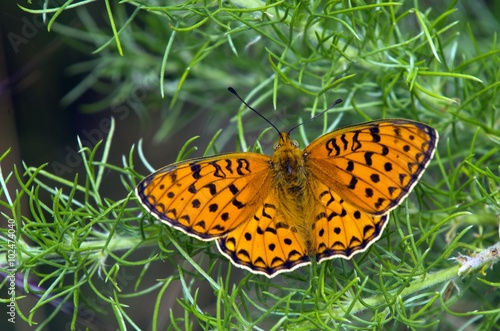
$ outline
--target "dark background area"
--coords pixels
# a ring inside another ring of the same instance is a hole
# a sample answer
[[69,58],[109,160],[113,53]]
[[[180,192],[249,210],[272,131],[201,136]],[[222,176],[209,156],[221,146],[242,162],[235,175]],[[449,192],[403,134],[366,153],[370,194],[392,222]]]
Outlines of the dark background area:
[[[150,127],[142,125],[138,115],[132,111],[126,114],[108,109],[93,113],[85,111],[87,105],[106,98],[93,90],[83,94],[77,101],[64,106],[60,101],[86,76],[72,74],[68,69],[71,65],[93,59],[98,56],[90,53],[95,50],[90,48],[84,50],[73,47],[71,41],[56,33],[48,31],[40,15],[33,15],[20,9],[15,1],[0,1],[0,155],[10,148],[10,153],[2,163],[2,173],[6,175],[13,170],[15,164],[22,174],[22,163],[35,167],[47,164],[46,170],[72,181],[77,173],[84,173],[78,150],[77,135],[82,139],[87,147],[92,147],[104,137],[109,127],[109,119],[114,116],[116,127],[109,162],[116,165],[122,164],[121,158],[128,155],[131,147],[142,138],[145,154],[155,168],[174,162],[180,148],[193,133],[201,131],[211,115],[207,112],[200,114],[197,121],[187,123],[185,129],[173,134],[171,138],[157,143],[153,142],[154,133],[160,125],[161,111],[167,109],[169,100],[157,103],[158,110],[149,121]],[[105,184],[102,189],[103,195],[112,199],[123,199],[129,192],[125,191],[117,175],[105,174]],[[150,322],[150,312],[155,302],[133,299],[128,302],[134,309],[131,313],[139,324],[144,317],[146,325]],[[0,330],[33,330],[17,315],[17,325],[6,322],[6,304],[0,304]],[[164,269],[161,264],[156,268],[150,268],[147,279],[153,282],[171,272]],[[60,314],[51,324],[49,329],[67,326],[71,319],[72,310],[68,315]],[[122,278],[132,283],[122,285],[125,290],[134,284],[138,270],[129,271],[124,267]],[[22,311],[26,312],[37,303],[38,297],[29,297],[20,301]],[[68,11],[58,18],[65,24],[80,24]],[[105,322],[91,318],[90,329],[97,330],[105,326]],[[104,3],[100,2],[93,5],[96,13],[105,12]],[[147,175],[148,171],[137,159],[137,172]],[[147,258],[152,252],[142,249],[136,259]],[[161,101],[159,87],[148,92],[153,93]],[[207,142],[197,142],[201,154]],[[0,293],[1,298],[8,298],[5,286]],[[15,192],[19,187],[11,185],[8,191]],[[228,99],[233,97],[222,89],[221,91]],[[50,197],[41,195],[41,200],[50,201]],[[43,316],[37,313],[35,320],[43,320]],[[173,301],[180,294],[171,292]],[[213,133],[205,132],[208,141]],[[5,219],[1,218],[0,222],[3,228]],[[22,214],[29,215],[27,208]],[[24,295],[19,290],[16,295]],[[48,308],[44,313],[51,314]],[[29,203],[22,203],[26,208]]]

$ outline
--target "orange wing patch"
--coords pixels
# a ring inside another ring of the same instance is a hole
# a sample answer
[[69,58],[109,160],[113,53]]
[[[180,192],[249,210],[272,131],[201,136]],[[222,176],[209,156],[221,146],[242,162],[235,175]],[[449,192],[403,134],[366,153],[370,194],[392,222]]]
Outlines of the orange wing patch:
[[254,214],[263,199],[262,192],[269,191],[270,187],[270,181],[268,177],[269,157],[260,154],[250,153],[237,153],[215,157],[203,158],[178,163],[161,169],[147,177],[137,186],[136,193],[144,207],[158,219],[190,235],[202,240],[212,240],[225,235],[239,226]]
[[309,167],[318,179],[359,209],[365,212],[377,215],[383,215],[396,207],[410,192],[422,175],[433,155],[438,139],[436,131],[428,126],[417,122],[406,120],[385,120],[371,122],[345,128],[323,136],[310,144],[305,150],[309,158]]
[[265,276],[275,275],[281,272],[290,271],[302,265],[309,263],[309,253],[308,249],[302,241],[296,229],[285,220],[278,209],[279,202],[274,200],[275,195],[271,195],[266,198],[253,217],[250,218],[247,222],[230,233],[225,237],[218,239],[218,246],[220,251],[225,255],[234,263],[252,272],[264,274]]

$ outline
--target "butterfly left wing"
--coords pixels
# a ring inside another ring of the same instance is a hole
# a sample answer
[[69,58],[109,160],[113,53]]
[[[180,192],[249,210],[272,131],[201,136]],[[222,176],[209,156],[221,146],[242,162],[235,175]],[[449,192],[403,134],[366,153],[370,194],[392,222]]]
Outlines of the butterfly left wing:
[[136,189],[136,195],[143,206],[153,215],[161,221],[192,236],[202,240],[212,240],[225,235],[239,226],[255,214],[256,210],[262,205],[262,201],[270,189],[271,183],[269,167],[270,157],[255,153],[230,153],[212,157],[201,158],[184,161],[167,166],[148,176],[139,183]]
[[307,159],[308,169],[325,185],[358,209],[373,215],[384,215],[401,203],[402,199],[406,197],[422,175],[433,155],[438,141],[438,134],[433,128],[418,122],[400,119],[375,121],[348,127],[323,135],[305,148],[304,154]]
[[280,273],[291,271],[299,267],[310,263],[308,249],[298,231],[283,214],[286,214],[280,206],[282,206],[275,191],[271,190],[263,202],[252,216],[246,222],[223,237],[217,240],[218,247],[221,253],[229,258],[232,263],[238,267],[246,269],[254,273],[262,274],[270,278]]

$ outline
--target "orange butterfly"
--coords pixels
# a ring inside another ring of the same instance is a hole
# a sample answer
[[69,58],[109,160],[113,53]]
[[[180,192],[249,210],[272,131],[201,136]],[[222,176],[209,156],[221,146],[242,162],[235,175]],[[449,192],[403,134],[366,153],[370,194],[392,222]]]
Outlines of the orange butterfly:
[[389,212],[400,204],[416,184],[433,156],[439,136],[433,128],[418,122],[401,119],[390,119],[369,122],[348,127],[323,135],[301,150],[297,142],[290,139],[290,132],[280,132],[272,157],[252,152],[231,153],[182,161],[165,167],[146,177],[137,185],[136,194],[143,206],[159,220],[189,235],[205,241],[216,240],[219,250],[236,266],[271,278],[280,273],[287,272],[310,263],[310,258],[319,262],[338,257],[350,259],[353,255],[364,251],[380,237],[387,223]]

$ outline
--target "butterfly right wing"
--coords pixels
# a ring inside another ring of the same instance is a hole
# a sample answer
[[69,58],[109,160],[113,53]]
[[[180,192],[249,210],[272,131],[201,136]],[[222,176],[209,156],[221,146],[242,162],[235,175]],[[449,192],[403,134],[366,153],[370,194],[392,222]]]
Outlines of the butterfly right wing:
[[359,209],[374,215],[383,215],[397,207],[417,183],[432,158],[435,151],[438,139],[438,134],[436,130],[425,124],[409,120],[399,119],[388,119],[369,122],[343,128],[321,136],[306,147],[304,151],[308,158],[308,168],[322,182]]
[[202,240],[212,240],[223,236],[230,232],[252,217],[256,212],[271,189],[270,157],[255,153],[230,153],[211,157],[200,158],[177,163],[167,166],[144,178],[138,185],[136,189],[136,195],[143,206],[153,215],[161,221],[192,236]]
[[380,237],[388,222],[389,213],[382,215],[372,215],[361,210],[342,198],[339,194],[321,182],[316,179],[314,196],[316,202],[312,228],[314,241],[313,245],[316,255],[316,259],[318,263],[327,260],[339,257],[346,259],[350,259],[353,255],[364,251]]

